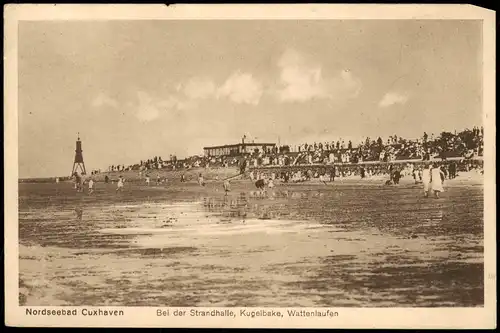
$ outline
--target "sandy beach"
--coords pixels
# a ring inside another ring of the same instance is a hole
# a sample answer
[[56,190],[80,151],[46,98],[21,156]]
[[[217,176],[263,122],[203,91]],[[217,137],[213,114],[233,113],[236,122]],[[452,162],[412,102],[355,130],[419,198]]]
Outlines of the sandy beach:
[[20,184],[19,230],[20,234],[20,305],[250,306],[353,306],[357,307],[414,306],[481,306],[483,277],[483,192],[480,175],[471,173],[445,182],[445,191],[440,199],[424,198],[421,187],[405,176],[397,186],[385,186],[382,179],[343,178],[327,185],[317,182],[278,185],[264,197],[257,195],[255,187],[249,180],[234,180],[228,196],[224,195],[221,181],[209,181],[204,188],[193,182],[145,186],[136,182],[128,183],[122,193],[115,193],[116,184],[97,183],[95,194],[75,193],[71,183]]

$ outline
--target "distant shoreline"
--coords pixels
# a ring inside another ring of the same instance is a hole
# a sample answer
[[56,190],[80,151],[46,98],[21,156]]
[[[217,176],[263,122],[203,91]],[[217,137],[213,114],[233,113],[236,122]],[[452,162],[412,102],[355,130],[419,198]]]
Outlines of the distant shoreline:
[[[229,168],[223,168],[207,169],[201,168],[185,170],[151,170],[148,174],[150,175],[151,183],[155,184],[157,175],[168,180],[167,184],[179,182],[180,177],[183,173],[186,177],[188,182],[196,181],[198,173],[202,173],[206,181],[211,182],[223,181],[226,178],[237,176],[240,171],[236,168],[233,167]],[[336,177],[333,183],[340,184],[361,185],[380,184],[389,179],[389,175],[379,175],[368,177],[363,179],[358,175],[353,176]],[[484,183],[484,176],[473,170],[468,172],[459,172],[457,178],[453,179],[446,179],[444,184],[455,185],[480,185]],[[145,177],[145,173],[140,177],[137,171],[126,171],[122,172],[105,172],[92,176],[96,182],[103,182],[105,177],[108,176],[110,181],[114,181],[121,175],[125,178],[127,182],[134,183],[143,181]],[[68,177],[47,177],[45,178],[29,178],[19,179],[18,183],[55,183],[55,179],[59,178],[61,182],[67,182],[72,180]],[[278,184],[303,185],[313,185],[322,183],[318,178],[308,181],[283,183],[279,180]],[[406,176],[401,179],[400,183],[415,183],[412,176]],[[237,182],[241,180],[233,179]],[[249,181],[248,179],[243,181]]]
[[[199,173],[217,174],[227,178],[227,171],[231,171],[233,175],[239,174],[239,168],[234,166],[226,167],[221,166],[219,167],[211,167],[207,169],[203,167],[177,169],[179,170],[151,169],[146,171],[142,171],[142,177],[139,176],[140,170],[112,171],[104,171],[98,174],[92,175],[86,175],[87,178],[92,177],[97,181],[103,180],[106,175],[112,179],[121,175],[130,180],[134,180],[144,178],[145,174],[149,174],[152,178],[158,174],[162,177],[167,177],[167,175],[171,175],[190,174],[194,172]],[[287,169],[294,168],[301,169],[307,167],[314,169],[330,168],[335,165],[330,164],[308,164],[304,165],[290,165],[286,166],[272,165],[268,165],[256,167],[250,166],[248,171],[253,170],[263,172],[272,172],[278,169]],[[377,166],[381,165],[386,166],[392,164],[403,164],[407,163],[418,164],[424,164],[430,162],[444,162],[440,160],[423,161],[419,160],[398,160],[400,161],[386,162],[375,161],[356,163],[351,163],[335,164],[336,167]],[[33,177],[19,178],[18,183],[30,183],[55,181],[58,177],[60,181],[66,181],[72,178],[69,176],[52,176],[48,177]],[[482,161],[482,157],[471,159],[471,161]],[[446,161],[458,160],[458,158],[450,158]]]

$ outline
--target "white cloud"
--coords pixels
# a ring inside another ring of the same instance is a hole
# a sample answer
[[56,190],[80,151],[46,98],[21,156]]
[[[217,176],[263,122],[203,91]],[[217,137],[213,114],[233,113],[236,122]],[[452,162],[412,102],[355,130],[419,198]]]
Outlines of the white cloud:
[[356,97],[360,93],[362,86],[362,84],[360,80],[354,77],[351,71],[347,70],[343,70],[340,74],[340,79],[338,84],[344,91],[349,97]]
[[282,84],[278,92],[278,98],[282,101],[306,101],[313,98],[324,96],[326,93],[321,81],[322,81],[322,75],[320,67],[309,66],[305,63],[305,59],[295,51],[289,50],[284,53],[279,61],[278,65],[281,69],[280,78]]
[[214,97],[216,90],[216,85],[211,79],[202,77],[194,77],[190,79],[184,84],[177,86],[177,90],[182,90],[187,97],[191,99],[204,99]]
[[193,100],[186,100],[188,99],[183,100],[176,96],[168,96],[168,97],[162,100],[157,101],[156,105],[161,108],[167,110],[165,111],[177,109],[178,110],[186,110],[191,109],[197,106],[197,102]]
[[98,96],[96,96],[92,102],[92,106],[96,108],[107,107],[117,108],[118,106],[118,102],[105,94],[101,92]]
[[315,98],[336,99],[354,97],[358,94],[361,88],[361,82],[353,76],[351,72],[346,70],[340,72],[337,76],[329,77],[324,77],[321,66],[316,64],[309,63],[304,56],[294,50],[287,50],[282,56],[277,64],[280,69],[280,87],[277,92],[278,99],[283,102],[304,102]]
[[263,92],[261,83],[255,79],[251,73],[242,73],[238,71],[233,73],[217,91],[217,99],[224,97],[236,103],[257,105],[259,102]]
[[378,105],[383,108],[388,107],[392,105],[399,104],[405,104],[408,100],[408,96],[406,95],[393,92],[388,92],[390,93],[386,93],[380,101]]
[[210,99],[216,99],[221,100],[226,99],[235,103],[243,103],[257,105],[262,95],[262,86],[260,82],[254,78],[252,74],[248,73],[243,73],[236,71],[225,80],[223,84],[219,87],[210,78],[204,77],[193,77],[183,83],[179,83],[175,89],[179,95],[177,98],[177,107],[180,109],[187,109],[192,108],[197,105],[196,101]]
[[176,85],[173,93],[165,97],[159,98],[143,91],[137,92],[137,101],[135,104],[135,115],[140,121],[147,122],[154,120],[171,111],[183,111],[195,109],[201,105],[206,99],[222,99],[231,101],[235,103],[243,103],[257,105],[263,93],[261,84],[250,74],[237,71],[227,78],[223,85],[217,88],[213,80],[205,77],[193,77],[186,81]]
[[151,95],[143,91],[139,91],[137,94],[137,104],[130,103],[129,107],[133,107],[135,104],[135,112],[136,116],[140,121],[147,122],[154,120],[165,114],[169,113],[171,111],[183,111],[192,109],[198,105],[195,100],[182,99],[174,95],[170,95],[164,98],[160,98]]
[[153,98],[148,94],[141,91],[137,93],[138,100],[139,100],[137,108],[136,116],[140,121],[147,122],[154,120],[160,116],[160,106],[154,102]]
[[177,100],[175,106],[178,110],[184,111],[193,109],[198,106],[198,103],[197,103],[193,101],[185,100],[187,101]]

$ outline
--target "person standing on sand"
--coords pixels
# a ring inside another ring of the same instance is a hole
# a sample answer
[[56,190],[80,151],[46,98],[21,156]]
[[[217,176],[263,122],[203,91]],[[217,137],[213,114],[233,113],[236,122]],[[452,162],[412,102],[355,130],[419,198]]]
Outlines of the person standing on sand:
[[200,173],[198,177],[198,184],[201,186],[205,186],[204,178],[203,177],[201,173]]
[[413,173],[413,177],[416,185],[417,183],[418,185],[419,175],[419,170],[416,168],[414,168]]
[[393,179],[394,175],[393,170],[393,166],[391,163],[388,170],[390,179],[389,178],[390,183],[393,183]]
[[77,192],[78,191],[78,187],[79,177],[77,172],[76,171],[73,175],[74,184],[74,188]]
[[225,192],[225,196],[227,196],[229,191],[230,191],[230,182],[229,180],[225,180],[223,184],[223,187]]
[[156,183],[156,185],[160,185],[160,179],[161,181],[160,177],[160,176],[161,175],[157,174]]
[[324,174],[323,174],[319,176],[319,180],[325,185],[327,185],[327,177],[328,177],[326,173]]
[[79,176],[77,176],[77,192],[82,192],[84,191],[83,187],[83,183],[84,179],[83,180],[83,175]]
[[443,183],[445,179],[449,178],[448,171],[445,165],[441,165],[443,166],[439,167],[442,172],[442,177]]
[[94,191],[93,192],[94,182],[92,178],[90,178],[88,184],[88,188],[89,194],[92,194]]
[[123,189],[124,185],[124,181],[125,181],[123,177],[123,176],[120,175],[118,180],[116,192],[120,191],[120,193]]
[[150,179],[149,175],[146,175],[146,182],[147,186],[150,186]]
[[440,192],[444,192],[443,184],[445,176],[443,170],[442,172],[441,168],[436,165],[434,165],[434,167],[431,171],[431,188],[434,193],[435,197],[435,198],[439,198],[439,194]]
[[240,174],[244,174],[246,170],[247,164],[247,163],[246,159],[243,159],[240,165]]
[[431,176],[432,164],[430,164],[429,163],[428,168],[424,168],[422,172],[422,179],[424,194],[425,197],[428,197],[430,184],[431,180]]
[[449,166],[449,178],[452,179],[456,178],[456,172],[457,166],[455,162],[453,161],[452,161]]

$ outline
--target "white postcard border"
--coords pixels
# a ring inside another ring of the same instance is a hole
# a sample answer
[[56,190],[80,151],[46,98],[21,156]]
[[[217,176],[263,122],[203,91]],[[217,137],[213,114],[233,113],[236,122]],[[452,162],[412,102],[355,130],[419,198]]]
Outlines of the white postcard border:
[[[4,101],[5,194],[4,198],[5,304],[6,326],[85,327],[239,327],[322,328],[496,328],[496,236],[495,120],[495,12],[470,5],[263,5],[50,5],[10,4],[5,6],[4,63]],[[483,89],[485,141],[484,158],[485,163],[484,174],[484,245],[485,307],[471,308],[303,308],[294,310],[319,311],[330,311],[339,315],[323,317],[288,317],[284,308],[246,308],[249,312],[260,310],[285,312],[283,317],[266,316],[248,317],[237,315],[233,317],[188,316],[190,309],[207,310],[232,310],[239,315],[242,308],[197,308],[118,307],[19,307],[18,286],[19,260],[18,255],[18,205],[17,198],[18,176],[17,79],[17,23],[22,20],[96,20],[211,19],[362,19],[483,19]],[[76,309],[78,316],[66,315],[26,315],[27,309],[65,310]],[[124,316],[97,316],[83,315],[82,312],[96,309],[124,311]],[[184,309],[188,313],[183,316],[174,316],[173,311]],[[171,312],[170,316],[157,316],[158,310]]]

